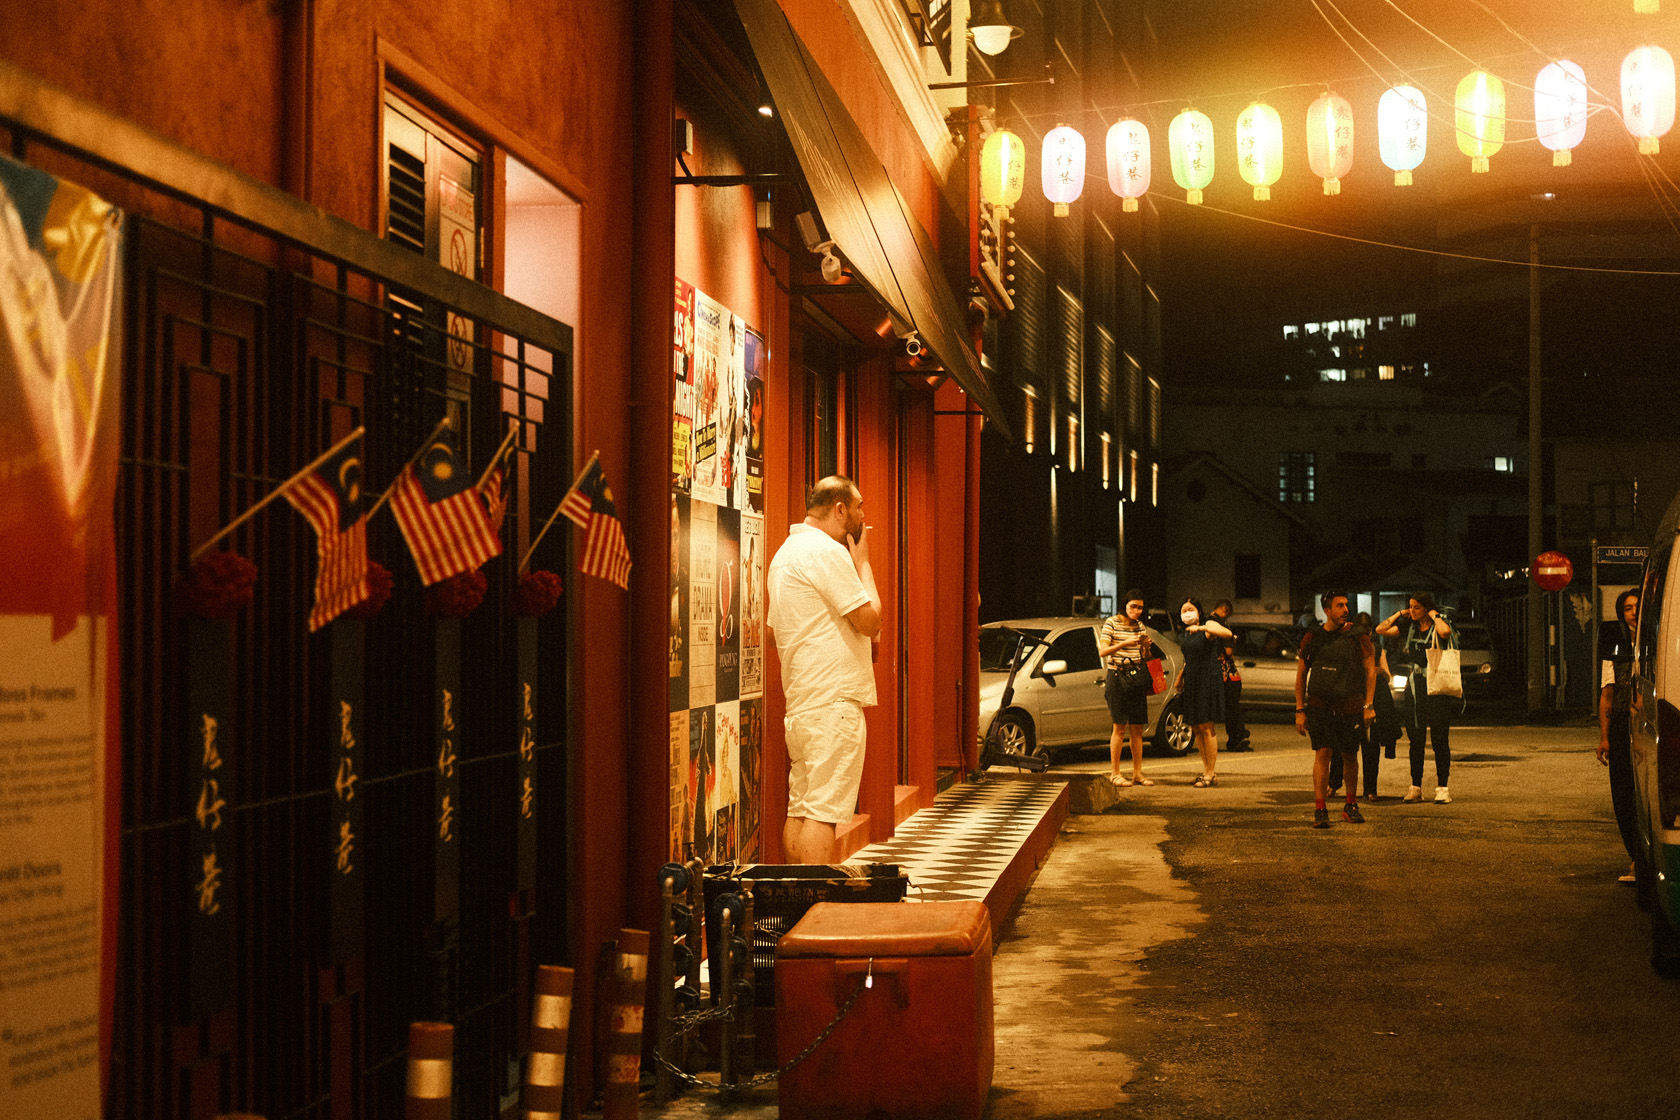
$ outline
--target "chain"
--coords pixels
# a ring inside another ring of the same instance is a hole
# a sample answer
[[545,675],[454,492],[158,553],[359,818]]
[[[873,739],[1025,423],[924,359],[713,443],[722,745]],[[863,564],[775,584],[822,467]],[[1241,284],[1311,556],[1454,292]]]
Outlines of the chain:
[[[656,1060],[662,1067],[685,1083],[697,1087],[722,1092],[733,1092],[756,1087],[778,1080],[809,1057],[834,1031],[852,1008],[865,989],[866,984],[860,983],[833,1019],[805,1048],[777,1070],[727,1085],[703,1079],[681,1069],[660,1054],[655,1054]],[[711,1018],[733,1018],[731,1011],[724,1011],[695,1013]]]
[[681,1031],[709,1021],[718,1020],[734,1020],[733,1008],[718,1007],[687,1013],[675,1014],[669,1019],[674,1029]]

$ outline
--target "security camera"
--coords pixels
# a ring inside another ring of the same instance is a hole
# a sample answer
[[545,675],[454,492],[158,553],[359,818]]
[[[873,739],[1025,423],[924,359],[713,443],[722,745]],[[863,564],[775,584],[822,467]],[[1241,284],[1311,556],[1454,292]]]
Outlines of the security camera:
[[920,357],[925,352],[925,346],[919,338],[916,333],[912,332],[904,338],[906,355],[912,359]]
[[822,279],[827,283],[834,284],[842,278],[843,264],[836,254],[834,241],[823,239],[813,215],[809,210],[797,214],[795,220],[805,246],[810,253],[822,255],[821,270]]
[[822,248],[823,258],[821,264],[821,276],[826,283],[833,284],[838,282],[842,275],[842,264],[839,258],[834,254],[832,242],[824,242]]

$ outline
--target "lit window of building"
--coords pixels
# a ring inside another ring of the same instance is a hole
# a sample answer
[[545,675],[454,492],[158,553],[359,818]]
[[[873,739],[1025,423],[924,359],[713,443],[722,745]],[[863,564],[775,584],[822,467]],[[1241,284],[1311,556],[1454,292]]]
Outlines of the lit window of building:
[[1281,502],[1312,503],[1315,499],[1315,452],[1282,452],[1278,457],[1279,486],[1277,499]]
[[1284,339],[1294,339],[1299,337],[1301,330],[1300,325],[1285,325],[1282,329]]
[[1320,382],[1345,382],[1347,379],[1347,370],[1344,368],[1327,368],[1318,370]]
[[1408,328],[1416,326],[1417,318],[1416,313],[1403,313],[1401,316],[1401,325]]
[[1378,380],[1391,380],[1395,379],[1395,366],[1391,365],[1378,365]]

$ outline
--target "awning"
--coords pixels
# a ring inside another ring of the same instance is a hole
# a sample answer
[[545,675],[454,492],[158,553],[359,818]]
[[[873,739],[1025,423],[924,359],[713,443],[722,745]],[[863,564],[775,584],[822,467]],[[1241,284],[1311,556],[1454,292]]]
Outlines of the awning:
[[1007,439],[1012,437],[1001,406],[985,379],[975,354],[968,344],[965,314],[941,272],[936,250],[839,97],[792,28],[776,0],[734,0],[751,45],[827,232],[858,278],[907,329],[911,329]]

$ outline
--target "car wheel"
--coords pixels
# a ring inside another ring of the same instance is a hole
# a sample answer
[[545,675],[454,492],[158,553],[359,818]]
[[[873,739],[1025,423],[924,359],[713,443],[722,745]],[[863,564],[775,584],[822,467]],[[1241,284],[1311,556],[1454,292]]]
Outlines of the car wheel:
[[1193,744],[1193,730],[1183,715],[1181,698],[1175,695],[1168,703],[1161,715],[1153,742],[1155,753],[1171,757],[1181,757],[1189,753]]
[[1680,979],[1680,934],[1669,919],[1662,902],[1658,899],[1651,908],[1652,926],[1652,968],[1658,975],[1668,979]]
[[999,717],[995,729],[996,741],[999,749],[1007,753],[1049,760],[1048,749],[1038,743],[1030,720],[1023,712],[1009,711]]

